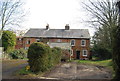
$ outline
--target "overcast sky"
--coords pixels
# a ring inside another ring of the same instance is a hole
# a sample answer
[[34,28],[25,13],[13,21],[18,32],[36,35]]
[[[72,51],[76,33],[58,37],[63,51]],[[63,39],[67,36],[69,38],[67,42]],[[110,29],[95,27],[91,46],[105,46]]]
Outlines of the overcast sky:
[[90,20],[88,12],[87,13],[83,7],[82,1],[83,2],[87,3],[85,1],[85,0],[26,0],[26,5],[24,7],[25,9],[29,9],[29,13],[27,18],[26,19],[27,21],[23,23],[24,25],[24,29],[35,28],[45,28],[46,24],[48,23],[51,29],[64,29],[66,24],[69,24],[71,29],[89,29],[91,35],[92,37],[94,30],[93,32],[93,28],[89,28],[89,26],[83,21],[88,20]]

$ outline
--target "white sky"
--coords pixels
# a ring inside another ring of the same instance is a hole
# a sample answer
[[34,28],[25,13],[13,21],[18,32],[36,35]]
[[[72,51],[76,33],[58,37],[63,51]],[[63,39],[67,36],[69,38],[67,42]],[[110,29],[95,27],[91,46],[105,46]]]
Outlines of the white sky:
[[24,8],[28,9],[29,7],[29,12],[30,12],[27,18],[25,19],[28,21],[24,22],[24,27],[26,27],[22,29],[37,28],[45,28],[46,24],[48,23],[51,29],[64,29],[66,24],[69,24],[71,29],[89,29],[90,34],[92,37],[94,30],[93,32],[93,28],[88,27],[83,20],[89,20],[89,16],[85,11],[82,6],[82,3],[80,3],[85,1],[83,0],[27,0],[25,5]]

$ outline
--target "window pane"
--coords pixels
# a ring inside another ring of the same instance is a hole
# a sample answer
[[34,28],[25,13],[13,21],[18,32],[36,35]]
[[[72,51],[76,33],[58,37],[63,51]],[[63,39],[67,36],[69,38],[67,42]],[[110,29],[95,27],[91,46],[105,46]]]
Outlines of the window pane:
[[75,40],[71,40],[71,44],[72,46],[75,45]]
[[36,42],[40,42],[40,39],[36,39]]
[[83,56],[87,56],[87,50],[83,50]]
[[61,42],[60,38],[59,40],[58,38],[57,42]]
[[84,55],[86,55],[86,51],[84,49]]
[[81,43],[82,46],[85,46],[86,44],[86,40],[82,40]]
[[82,41],[82,45],[84,45],[84,41]]
[[30,44],[30,40],[27,40],[26,44]]

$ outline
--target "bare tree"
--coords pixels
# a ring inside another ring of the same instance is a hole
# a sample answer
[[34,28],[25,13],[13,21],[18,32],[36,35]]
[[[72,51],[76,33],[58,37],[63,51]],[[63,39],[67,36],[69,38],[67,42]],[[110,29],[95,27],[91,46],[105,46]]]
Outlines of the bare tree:
[[24,16],[25,18],[25,13],[23,9],[22,8],[22,7],[24,3],[19,0],[1,0],[0,3],[0,15],[1,29],[1,34],[2,32],[5,27],[8,27],[13,26],[11,27],[16,26],[14,27],[20,26],[20,24],[23,20]]
[[16,34],[16,36],[20,37],[24,36],[25,32],[26,34],[27,29],[25,30],[18,30],[14,31]]
[[105,44],[103,45],[107,44],[109,44],[105,46],[112,47],[113,37],[113,35],[114,31],[113,31],[117,26],[118,15],[118,11],[116,7],[116,3],[115,0],[105,0],[99,1],[101,0],[95,0],[94,2],[90,0],[88,0],[89,5],[85,3],[83,3],[85,7],[86,10],[90,13],[92,18],[90,19],[92,20],[88,21],[90,25],[91,23],[95,29],[96,27],[97,31],[96,33],[97,35],[96,40],[101,41]]
[[102,1],[98,0],[94,1],[88,0],[89,3],[88,4],[84,3],[83,4],[85,5],[85,9],[91,14],[92,18],[91,19],[93,20],[89,21],[88,22],[92,24],[96,24],[96,23],[100,25],[98,26],[105,25],[111,27],[112,26],[116,24],[117,24],[116,19],[118,19],[118,10],[116,8],[116,4],[115,0],[104,0]]

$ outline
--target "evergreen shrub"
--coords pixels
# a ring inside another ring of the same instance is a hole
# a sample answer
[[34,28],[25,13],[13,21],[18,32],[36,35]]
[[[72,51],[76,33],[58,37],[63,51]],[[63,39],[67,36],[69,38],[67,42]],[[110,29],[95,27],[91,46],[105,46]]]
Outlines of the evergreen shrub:
[[42,72],[48,69],[48,65],[49,59],[48,58],[49,50],[50,50],[49,46],[40,42],[35,42],[37,43],[32,43],[29,48],[28,51],[28,60],[29,58],[28,62],[30,66],[30,70],[33,72],[40,72],[41,71]]
[[31,71],[36,73],[39,72],[43,72],[54,66],[55,64],[59,63],[61,59],[61,55],[62,53],[60,48],[55,48],[57,47],[53,48],[50,48],[48,45],[41,42],[35,42],[37,43],[32,43],[29,48],[28,51],[28,58],[29,60],[28,61],[30,68]]

